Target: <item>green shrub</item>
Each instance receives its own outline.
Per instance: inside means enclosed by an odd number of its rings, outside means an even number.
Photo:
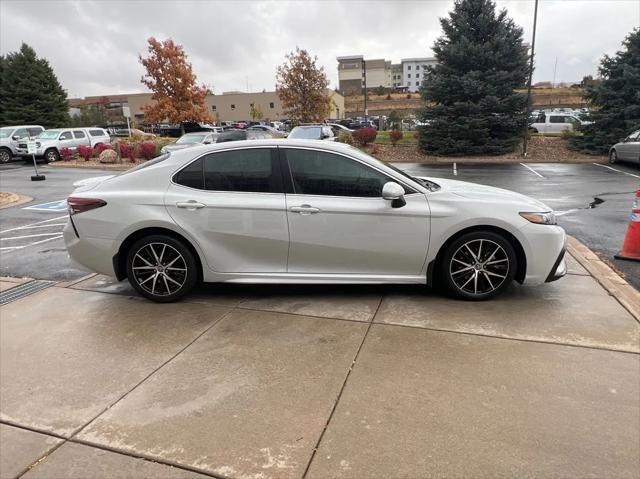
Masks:
[[[337,140],[339,142],[351,145],[355,144],[352,135],[346,132],[343,131],[339,133]]]

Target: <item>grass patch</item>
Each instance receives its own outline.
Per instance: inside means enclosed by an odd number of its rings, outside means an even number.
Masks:
[[[399,145],[416,145],[418,142],[416,138],[414,137],[415,131],[403,131],[404,137],[396,143]],[[390,131],[378,131],[376,138],[374,143],[378,144],[387,145],[391,145],[391,141],[389,137]]]

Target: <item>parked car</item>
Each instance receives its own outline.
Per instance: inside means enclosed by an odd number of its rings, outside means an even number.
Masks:
[[[110,144],[111,139],[109,134],[105,129],[94,127],[89,128],[84,129],[87,133],[90,140],[91,147],[95,147],[102,144]]]
[[[151,139],[156,137],[156,134],[146,132],[142,130],[134,128],[129,129],[127,128],[118,128],[110,130],[110,136],[115,137],[122,137],[139,136],[145,139]]]
[[[340,133],[346,133],[350,135],[355,131],[343,125],[338,123],[328,123],[325,125],[329,126],[332,129],[335,136],[338,137]]]
[[[15,156],[19,156],[18,148],[21,140],[32,139],[38,136],[45,129],[41,126],[37,125],[22,125],[18,126],[0,127],[0,163],[5,163],[10,161]]]
[[[584,124],[588,124],[575,116],[567,113],[542,113],[528,126],[531,132],[552,135],[558,135],[565,131],[574,131]]]
[[[215,143],[217,136],[221,133],[199,132],[197,133],[188,133],[182,136],[174,143],[166,145],[161,149],[161,153],[171,152],[201,144],[208,144]]]
[[[553,211],[541,202],[507,190],[446,179],[414,177],[359,150],[337,142],[274,139],[197,146],[161,156],[118,175],[83,180],[67,200],[71,217],[62,234],[70,257],[92,271],[129,280],[138,293],[152,301],[167,302],[182,298],[199,282],[276,283],[410,283],[442,285],[454,296],[471,300],[488,299],[505,290],[513,280],[531,285],[553,281],[565,275],[565,232],[556,223]]]
[[[287,136],[285,133],[273,127],[268,125],[259,124],[248,127],[248,131],[262,131],[269,134],[274,138],[283,138]]]
[[[74,154],[79,146],[91,146],[91,141],[88,133],[85,129],[79,128],[64,128],[62,129],[51,129],[43,131],[36,139],[36,143],[37,151],[35,155],[36,158],[42,158],[47,162],[51,162],[60,160],[60,153],[61,149],[66,147]],[[28,153],[26,142],[20,142],[18,146],[18,151],[21,156],[26,159],[32,158]]]
[[[611,147],[609,153],[609,162],[613,164],[619,161],[628,161],[640,164],[640,130],[637,130]]]
[[[290,139],[310,139],[332,141],[336,141],[336,136],[331,128],[326,125],[306,125],[304,126],[298,126],[292,129],[287,138]]]

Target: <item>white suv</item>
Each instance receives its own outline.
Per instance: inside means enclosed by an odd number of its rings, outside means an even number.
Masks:
[[[22,125],[20,126],[4,127],[0,129],[0,163],[5,163],[10,161],[14,156],[19,155],[18,148],[19,142],[28,138],[36,138],[44,129],[44,127],[37,125]]]

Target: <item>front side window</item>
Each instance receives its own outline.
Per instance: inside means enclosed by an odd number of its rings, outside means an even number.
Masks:
[[[564,117],[562,116],[550,116],[549,118],[549,122],[552,123],[564,123]]]
[[[637,131],[629,135],[629,139],[632,141],[638,141],[636,140],[640,139],[640,130]]]
[[[15,131],[14,136],[18,136],[21,139],[29,136],[28,133],[27,129],[23,128],[22,128]]]
[[[60,140],[70,140],[72,139],[72,135],[70,131],[66,131],[62,133],[61,133],[59,137]]]
[[[284,148],[291,174],[295,194],[334,196],[359,197],[381,197],[383,185],[388,181],[392,181],[389,177],[354,160],[328,152],[321,151]]]
[[[75,138],[84,138],[87,136],[81,131],[74,131],[74,134]]]

